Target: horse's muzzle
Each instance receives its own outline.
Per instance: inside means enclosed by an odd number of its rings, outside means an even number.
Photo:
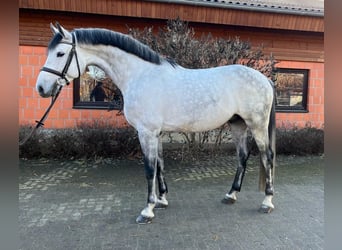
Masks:
[[[36,86],[38,87],[36,88],[40,96],[44,98],[50,97],[54,97],[56,95],[60,88],[60,86],[65,86],[56,82],[58,81],[56,81],[50,89],[43,88],[45,87],[41,85]]]

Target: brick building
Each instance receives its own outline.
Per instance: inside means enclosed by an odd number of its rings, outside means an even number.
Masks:
[[[294,0],[287,0],[286,4],[278,0],[248,0],[240,1],[194,0],[153,1],[121,0],[73,0],[45,1],[19,0],[19,7],[19,111],[19,121],[20,125],[31,124],[42,116],[51,100],[39,97],[35,89],[35,82],[40,69],[45,62],[47,45],[52,36],[49,23],[57,21],[70,30],[81,27],[101,27],[127,33],[128,28],[161,27],[165,26],[167,19],[179,18],[188,22],[198,35],[211,33],[215,37],[227,38],[237,36],[242,40],[248,40],[253,47],[264,46],[264,52],[273,55],[278,63],[276,66],[279,70],[278,94],[277,119],[277,125],[292,125],[303,126],[308,123],[319,128],[324,126],[324,12],[322,0],[303,0],[299,2]],[[124,116],[118,116],[118,110],[109,112],[104,103],[92,103],[80,100],[80,80],[75,84],[71,84],[64,88],[58,100],[44,126],[50,128],[75,127],[79,123],[101,120],[119,126],[127,124]]]

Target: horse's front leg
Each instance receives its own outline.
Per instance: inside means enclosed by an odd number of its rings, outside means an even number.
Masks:
[[[147,206],[143,209],[138,217],[137,216],[136,222],[140,224],[144,224],[151,223],[154,216],[153,210],[157,203],[156,186],[157,167],[158,161],[158,137],[153,133],[144,132],[138,131],[139,135],[139,139],[144,156],[144,161],[145,171],[147,182],[148,187]]]
[[[159,190],[159,194],[156,206],[155,207],[155,208],[162,209],[166,208],[168,206],[168,202],[166,198],[166,194],[168,193],[168,190],[166,182],[164,176],[164,162],[162,152],[162,144],[161,139],[159,136],[158,147],[158,155],[157,174],[158,186]]]

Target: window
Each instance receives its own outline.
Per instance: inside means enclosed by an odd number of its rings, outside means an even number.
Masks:
[[[98,67],[94,66],[88,66],[86,71],[81,77],[74,80],[74,94],[73,107],[83,109],[99,109],[118,110],[122,110],[123,106],[123,99],[122,95],[120,91],[110,78],[106,76],[104,71]]]
[[[276,72],[276,79],[275,83],[276,89],[276,110],[282,112],[280,111],[289,112],[307,112],[307,100],[308,78],[308,70],[302,69],[287,69],[279,68]]]

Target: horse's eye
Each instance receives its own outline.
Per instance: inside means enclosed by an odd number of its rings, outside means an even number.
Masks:
[[[61,52],[58,52],[57,55],[57,57],[61,57],[64,56],[65,53]]]

